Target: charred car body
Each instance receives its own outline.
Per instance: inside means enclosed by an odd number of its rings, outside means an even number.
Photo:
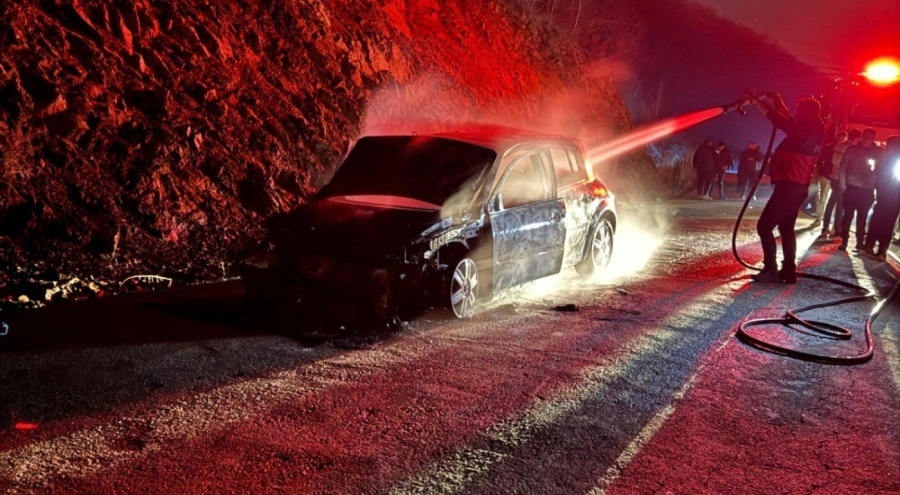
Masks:
[[[280,302],[296,311],[306,311],[336,322],[376,317],[387,320],[406,319],[431,306],[448,308],[460,319],[470,316],[479,302],[489,300],[499,291],[554,274],[573,266],[585,276],[608,265],[617,221],[613,195],[587,169],[579,143],[570,139],[517,130],[491,127],[443,134],[363,137],[356,142],[332,179],[312,200],[273,222],[270,231],[269,267],[245,267],[243,275],[248,298]]]

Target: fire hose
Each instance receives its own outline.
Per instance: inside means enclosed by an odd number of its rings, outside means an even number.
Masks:
[[[830,323],[803,318],[800,314],[811,310],[841,305],[876,298],[876,292],[846,281],[819,275],[798,272],[796,277],[822,281],[860,292],[858,295],[787,310],[782,317],[753,319],[742,322],[736,332],[736,337],[745,344],[760,350],[788,357],[820,363],[838,365],[856,365],[870,361],[874,353],[874,343],[872,333],[872,325],[888,301],[894,298],[900,289],[900,280],[895,284],[887,297],[877,303],[865,321],[864,333],[866,345],[866,350],[856,356],[827,356],[799,350],[778,345],[748,333],[747,328],[761,326],[783,326],[796,331],[797,325],[824,337],[839,340],[850,340],[853,334],[851,330]],[[732,252],[738,263],[751,270],[761,271],[762,269],[748,263],[741,258],[737,248],[737,235],[745,213],[764,175],[766,167],[762,166],[746,198],[735,223],[732,235]],[[773,129],[762,164],[767,164],[771,154],[777,129],[773,124]],[[744,114],[743,108],[750,103],[745,100],[740,100],[722,108],[726,111],[737,110]]]

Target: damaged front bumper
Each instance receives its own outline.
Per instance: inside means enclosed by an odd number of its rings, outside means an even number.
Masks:
[[[419,289],[415,289],[422,278],[422,273],[411,266],[400,268],[370,267],[337,261],[326,256],[303,258],[296,270],[289,271],[276,267],[261,267],[246,265],[241,267],[241,277],[244,283],[246,300],[251,304],[272,305],[282,308],[289,308],[298,316],[336,324],[377,320],[392,321],[400,317],[404,309],[416,305],[425,294]]]

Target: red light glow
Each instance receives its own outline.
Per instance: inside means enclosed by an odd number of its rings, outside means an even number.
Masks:
[[[895,59],[888,57],[883,57],[872,61],[867,65],[862,75],[875,85],[885,86],[897,83],[900,79],[900,63]]]
[[[38,429],[39,425],[35,423],[23,422],[17,422],[14,429],[22,431],[33,431]]]
[[[630,151],[720,115],[724,113],[724,109],[719,107],[708,109],[675,117],[651,124],[619,137],[609,142],[594,148],[588,152],[589,160],[595,164],[603,162],[622,154]]]

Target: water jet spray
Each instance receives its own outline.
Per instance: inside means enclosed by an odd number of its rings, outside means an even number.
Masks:
[[[750,98],[739,98],[735,102],[670,118],[644,126],[601,145],[595,147],[588,151],[587,156],[592,163],[600,163],[683,130],[732,111],[737,111],[743,115],[747,115],[744,108],[751,103]]]

